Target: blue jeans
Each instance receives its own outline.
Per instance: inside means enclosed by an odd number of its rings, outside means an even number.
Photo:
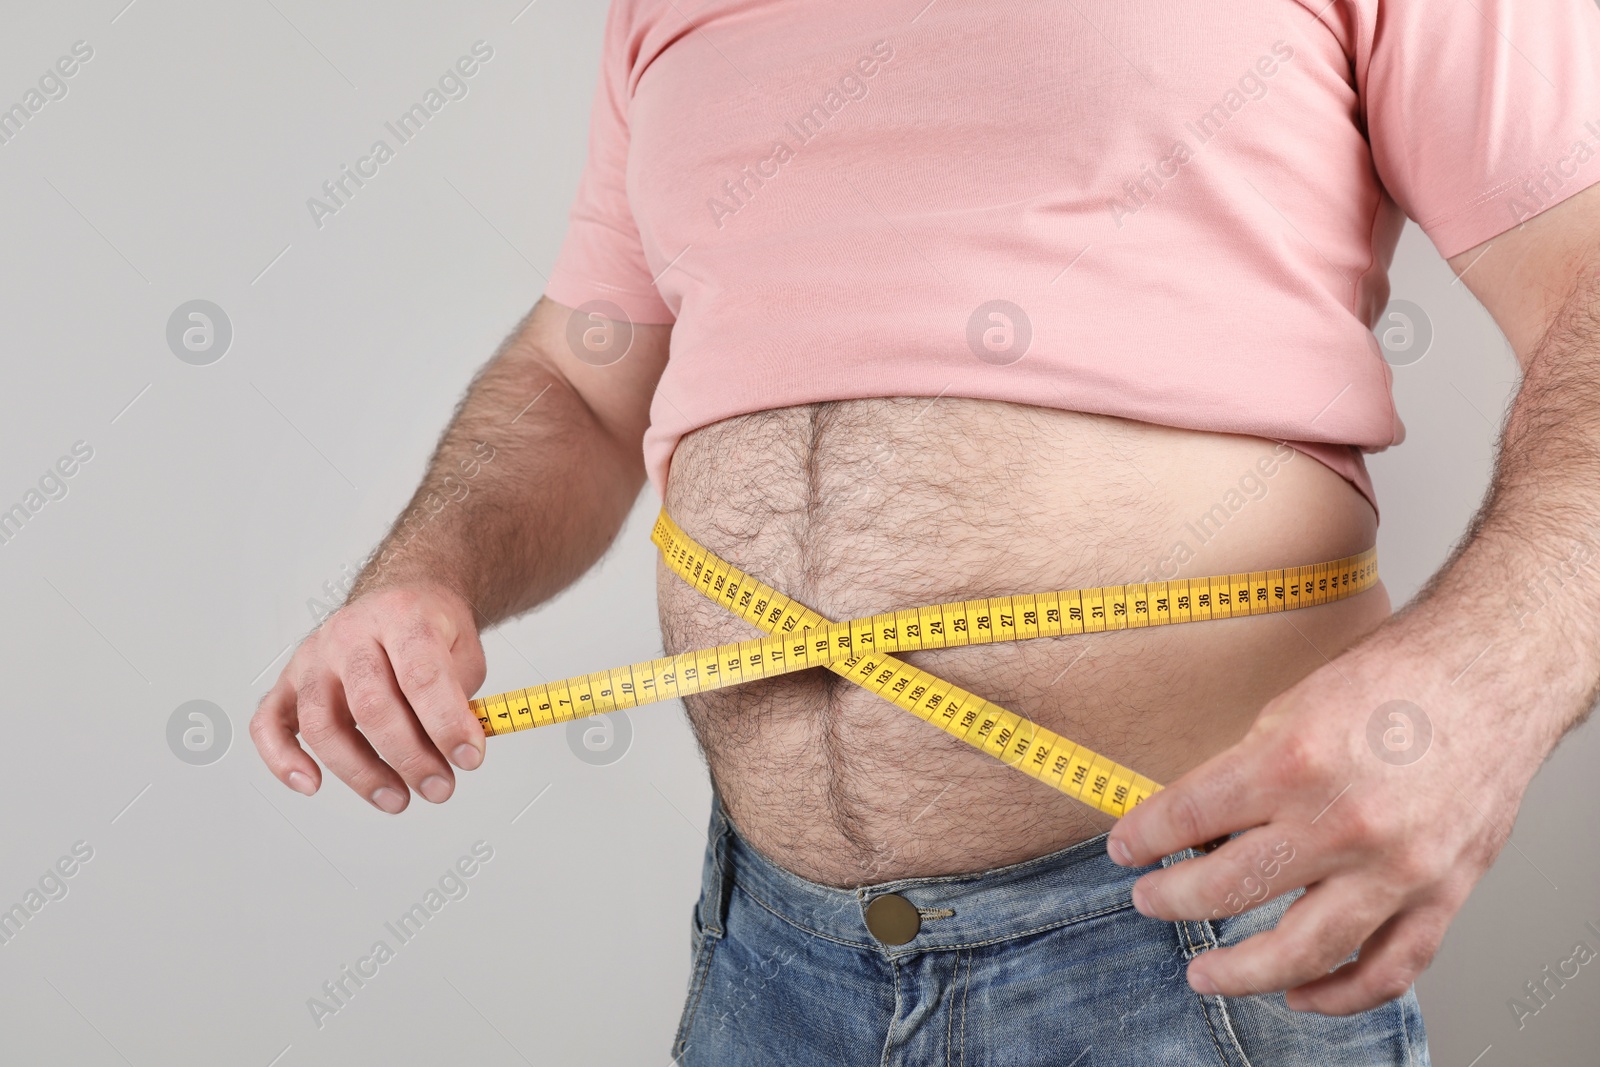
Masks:
[[[1147,869],[1118,868],[1104,854],[1104,835],[1039,858],[974,874],[905,879],[853,890],[827,887],[796,876],[761,856],[733,827],[714,792],[701,894],[693,913],[693,963],[688,996],[672,1051],[677,1064],[818,1067],[929,1067],[933,1065],[1095,1067],[1210,1064],[1231,1067],[1428,1066],[1425,1032],[1414,992],[1357,1016],[1331,1017],[1289,1011],[1281,994],[1243,997],[1200,997],[1186,985],[1185,964],[1198,954],[1273,926],[1297,893],[1219,920],[1174,923],[1145,918],[1131,907],[1130,886]],[[890,892],[903,896],[874,910],[912,912],[915,931],[875,925],[898,945],[880,941],[868,928],[866,905]],[[1162,860],[1165,865],[1195,855],[1187,850]]]

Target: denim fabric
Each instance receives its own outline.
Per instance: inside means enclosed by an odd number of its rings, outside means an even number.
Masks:
[[[1199,953],[1273,926],[1296,893],[1222,920],[1172,923],[1142,917],[1131,905],[1131,885],[1146,870],[1116,867],[1104,854],[1104,836],[1025,862],[974,874],[899,880],[853,890],[827,887],[798,877],[761,856],[734,828],[714,794],[701,894],[692,914],[693,963],[688,994],[671,1054],[682,1067],[738,1065],[817,1067],[966,1065],[970,1067],[1151,1067],[1157,1065],[1256,1067],[1429,1066],[1425,1034],[1414,992],[1360,1015],[1339,1018],[1291,1012],[1281,994],[1239,998],[1199,997],[1186,984],[1185,963]],[[921,929],[909,944],[893,947],[876,941],[864,922],[865,905],[888,891],[907,897],[922,913]],[[1165,865],[1195,855],[1187,850],[1163,860]]]

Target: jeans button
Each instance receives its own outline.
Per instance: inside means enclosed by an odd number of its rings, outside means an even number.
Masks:
[[[869,931],[879,942],[888,945],[903,945],[915,938],[919,932],[921,919],[918,909],[906,898],[897,894],[886,894],[875,898],[869,902],[865,910],[865,921]]]

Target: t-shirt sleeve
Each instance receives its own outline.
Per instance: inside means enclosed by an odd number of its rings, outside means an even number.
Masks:
[[[600,73],[591,108],[587,159],[569,215],[569,228],[545,287],[545,297],[573,308],[598,298],[619,304],[631,322],[669,324],[675,317],[655,286],[627,195],[628,111],[633,54],[632,0],[613,0],[607,15]]]
[[[1397,204],[1427,233],[1442,256],[1451,257],[1522,223],[1600,180],[1600,11],[1593,0],[1370,0],[1362,5],[1374,18],[1362,92],[1369,140],[1378,175]]]

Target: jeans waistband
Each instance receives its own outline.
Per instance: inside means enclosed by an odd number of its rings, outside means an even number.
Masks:
[[[1196,854],[1191,849],[1176,853],[1149,867],[1127,868],[1115,865],[1105,853],[1105,833],[1051,853],[1002,867],[959,875],[905,878],[854,888],[830,887],[802,878],[766,858],[737,831],[713,788],[707,856],[704,865],[700,921],[715,937],[722,935],[729,897],[736,886],[768,911],[802,930],[843,944],[885,950],[893,954],[976,945],[1029,935],[1131,907],[1131,886],[1143,873]],[[901,946],[884,946],[868,930],[864,911],[874,898],[892,893],[908,899],[918,910],[922,922],[914,939]]]

